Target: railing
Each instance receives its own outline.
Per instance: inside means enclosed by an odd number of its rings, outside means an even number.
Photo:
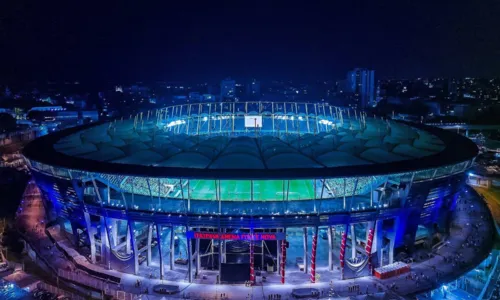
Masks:
[[[490,284],[493,289],[494,289],[495,285],[494,287],[495,282],[494,281],[492,285],[493,274],[494,276],[496,273],[495,279],[498,278],[499,272],[500,271],[498,267],[499,261],[500,261],[500,257],[498,254],[496,257],[495,263],[491,272],[490,273],[482,291],[478,297],[478,299],[484,299],[486,293],[489,288],[490,290]],[[486,299],[490,299],[492,295],[487,295],[488,298]],[[494,291],[493,290],[489,293],[487,294],[490,294]],[[498,229],[498,224],[497,227]]]

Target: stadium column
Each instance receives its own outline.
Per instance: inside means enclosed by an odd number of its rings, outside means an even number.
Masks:
[[[131,247],[133,251],[134,267],[134,274],[137,275],[138,275],[139,271],[138,254],[137,243],[136,245],[134,230],[134,222],[129,220],[128,222],[128,226],[129,238],[126,240],[129,240],[129,244],[131,244]]]
[[[315,283],[316,281],[316,256],[318,233],[318,228],[317,225],[314,229],[314,231],[312,241],[311,263],[311,283]]]
[[[282,241],[281,240],[277,240],[276,253],[276,271],[279,273],[281,270],[280,260],[281,244]],[[281,230],[277,229],[277,233],[278,232]]]
[[[375,230],[374,221],[370,221],[372,222],[367,222],[366,240],[366,244],[365,251],[367,256],[368,262],[368,266],[369,274],[371,275],[373,274],[372,267],[371,257],[372,255],[372,249],[374,238],[374,232]]]
[[[349,224],[345,224],[344,227],[342,235],[341,243],[340,248],[340,255],[339,260],[340,258],[341,276],[342,281],[344,279],[344,275],[345,257],[346,245],[348,232],[349,228]]]
[[[377,220],[375,226],[375,236],[374,240],[375,246],[373,246],[376,250],[377,254],[377,258],[379,267],[383,267],[383,220]]]
[[[221,283],[220,279],[221,275],[222,255],[222,240],[220,239],[218,239],[218,262],[219,280],[219,284]],[[218,231],[220,232],[220,226]]]
[[[222,244],[222,263],[226,263],[226,240],[221,240]],[[223,231],[221,232],[226,233],[227,231],[227,229],[225,228],[221,230]]]
[[[126,235],[126,254],[131,253],[132,249],[132,240],[133,230],[131,233],[128,229]]]
[[[284,228],[283,231],[285,234],[285,239],[283,240],[281,240],[281,260],[280,267],[279,271],[281,276],[281,283],[284,284],[285,282],[285,277],[286,259],[286,247],[287,243],[286,236],[286,228]]]
[[[89,213],[88,212],[84,212],[84,216],[86,225],[86,228],[89,240],[91,253],[90,259],[91,257],[91,262],[94,263],[96,262],[96,254],[95,241],[94,234],[91,222]]]
[[[307,227],[304,227],[303,230],[303,245],[304,249],[303,256],[304,269],[304,273],[308,273],[307,269],[308,269],[307,257],[308,247],[307,239],[308,235]]]
[[[163,258],[161,246],[161,235],[160,226],[157,222],[156,227],[156,233],[157,243],[159,254],[160,273],[160,279],[163,280],[164,272]]]
[[[265,250],[264,240],[262,240],[261,243],[261,269],[263,272],[264,268],[264,252],[265,254],[264,248]]]
[[[196,239],[195,242],[196,261],[196,270],[195,274],[198,276],[201,270],[200,252],[200,239]],[[200,228],[197,230],[199,231],[202,229]]]
[[[188,261],[188,280],[190,284],[192,281],[192,250],[191,239],[189,238],[186,239],[187,243],[187,247]],[[190,229],[188,228],[190,227],[186,226],[186,232]]]
[[[351,230],[351,234],[350,232],[351,238],[351,257],[353,261],[354,261],[357,255],[356,250],[356,243],[355,228],[355,224],[350,224]]]
[[[151,266],[152,250],[152,243],[153,225],[149,223],[148,228],[147,247],[147,265],[150,266]]]
[[[393,227],[393,231],[390,236],[389,251],[389,264],[392,264],[394,261],[394,252],[396,237],[397,231],[399,227],[400,219],[399,215],[398,217],[395,218],[395,219]]]
[[[254,264],[255,266],[254,259],[254,245],[255,243],[252,234],[252,238],[250,240],[250,253],[249,257],[250,265],[250,281],[251,285],[254,285],[255,283],[255,275]],[[250,232],[253,234],[253,231]]]
[[[345,211],[346,207],[346,183],[347,179],[345,178],[343,178],[343,208]]]
[[[170,245],[169,258],[170,270],[173,270],[174,268],[174,262],[175,246],[175,242],[174,240],[175,236],[175,232],[173,224],[170,228]]]
[[[117,246],[118,234],[118,228],[116,219],[111,219],[111,235],[112,239],[111,243],[112,243],[111,247],[112,249]],[[109,221],[109,218],[108,219]]]
[[[327,232],[328,236],[328,269],[329,271],[333,271],[333,254],[332,250],[333,250],[334,237],[334,233],[332,227],[333,226],[328,226]]]
[[[106,221],[104,216],[100,216],[100,227],[101,247],[101,260],[102,262],[104,257],[104,263],[109,270],[110,268],[110,246],[106,225]]]

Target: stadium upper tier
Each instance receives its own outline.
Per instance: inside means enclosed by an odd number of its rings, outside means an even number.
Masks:
[[[28,158],[51,165],[83,170],[134,175],[189,177],[210,178],[276,178],[285,176],[306,178],[317,177],[336,177],[358,175],[375,175],[438,167],[467,160],[476,155],[477,151],[474,144],[467,139],[438,129],[369,117],[356,112],[322,104],[276,103],[212,103],[179,105],[141,114],[125,119],[67,130],[40,139],[28,146],[25,152]]]

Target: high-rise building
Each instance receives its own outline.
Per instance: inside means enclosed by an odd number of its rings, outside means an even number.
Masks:
[[[221,101],[232,99],[235,97],[235,92],[236,82],[230,78],[227,78],[223,80],[222,79],[220,88],[221,96]]]
[[[354,105],[360,108],[364,108],[370,105],[374,105],[375,95],[375,91],[374,70],[370,70],[361,68],[357,68],[347,73],[347,91],[351,94],[354,101]]]
[[[260,82],[254,79],[247,84],[246,91],[247,97],[252,98],[256,98],[260,97],[261,89],[261,87]]]

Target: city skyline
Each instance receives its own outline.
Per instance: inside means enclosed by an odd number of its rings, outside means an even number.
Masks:
[[[2,38],[5,42],[1,80],[20,81],[32,79],[78,79],[87,81],[120,80],[199,80],[210,78],[241,77],[253,77],[269,80],[273,78],[286,78],[302,80],[315,80],[323,78],[341,78],[348,70],[358,67],[374,69],[379,77],[464,76],[499,76],[500,64],[496,59],[500,46],[500,41],[496,32],[498,3],[456,3],[452,6],[425,1],[416,4],[390,1],[383,4],[359,3],[312,4],[296,7],[279,2],[259,3],[252,7],[237,3],[191,6],[177,3],[160,6],[141,6],[104,4],[99,11],[83,6],[28,5],[21,3],[5,4],[2,10]]]

